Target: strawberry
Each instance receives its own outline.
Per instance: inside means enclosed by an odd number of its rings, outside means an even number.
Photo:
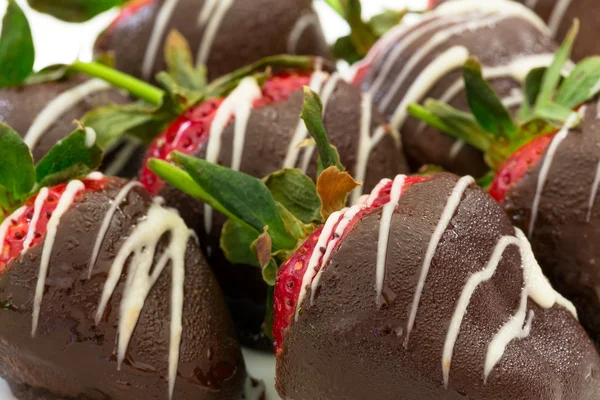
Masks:
[[[297,307],[297,303],[302,286],[302,281],[312,255],[322,231],[322,227],[313,232],[299,248],[282,266],[279,270],[276,280],[273,305],[274,311],[273,331],[274,345],[277,354],[281,350],[286,330],[292,322]],[[333,232],[323,247],[327,248],[330,242],[337,241],[333,251],[341,245],[345,237],[352,229],[358,221],[365,216],[375,212],[390,201],[390,193],[393,181],[386,182],[385,185],[378,191],[371,205],[361,210],[353,217],[339,237]],[[402,190],[402,194],[416,183],[426,181],[427,177],[417,176],[406,177]],[[320,265],[325,254],[322,250],[323,256],[317,261]],[[341,219],[334,226],[332,231],[334,232]]]
[[[23,250],[28,233],[32,230],[33,236],[28,245],[28,249],[34,247],[43,241],[46,231],[47,225],[57,205],[68,184],[64,183],[46,189],[47,195],[43,203],[36,208],[36,200],[40,194],[38,194],[28,199],[24,204],[19,214],[18,218],[10,219],[9,223],[1,244],[0,261],[0,272],[14,259],[20,256]],[[100,179],[83,179],[82,181],[85,186],[84,190],[77,192],[75,201],[79,200],[85,193],[92,192],[96,192],[103,189],[109,183],[112,178],[104,178]],[[32,227],[31,225],[33,218],[38,213],[36,226]]]
[[[140,175],[140,181],[151,193],[156,194],[163,188],[164,182],[156,177],[153,172],[148,169],[147,162],[151,157],[163,160],[167,160],[170,153],[176,150],[185,154],[195,154],[201,150],[208,139],[211,125],[224,98],[216,98],[207,100],[196,106],[186,111],[171,124],[167,129],[154,140],[148,149]],[[309,84],[310,80],[310,75],[304,72],[284,72],[270,77],[262,87],[262,97],[254,102],[253,107],[258,108],[286,100],[292,93]]]
[[[525,175],[530,169],[536,166],[544,154],[556,133],[542,135],[535,138],[515,151],[495,172],[493,180],[489,188],[490,195],[499,202],[503,202],[509,192]]]

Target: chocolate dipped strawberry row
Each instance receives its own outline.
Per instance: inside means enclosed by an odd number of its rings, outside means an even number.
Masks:
[[[206,65],[211,80],[265,57],[280,54],[300,54],[326,56],[328,52],[318,18],[312,7],[312,0],[135,0],[126,5],[113,22],[96,42],[97,52],[112,52],[116,57],[116,68],[147,80],[152,79],[157,72],[165,70],[162,52],[167,34],[174,29],[180,31],[192,45],[195,65]]]
[[[399,176],[381,181],[371,193],[349,208],[340,201],[352,186],[329,185],[331,174],[340,181],[348,179],[318,122],[318,107],[309,104],[302,113],[316,138],[323,168],[317,183],[322,219],[290,249],[285,247],[285,232],[272,208],[275,204],[286,222],[289,209],[278,204],[276,192],[255,178],[177,153],[173,157],[190,181],[188,192],[196,194],[231,216],[229,222],[256,231],[257,239],[249,246],[263,267],[264,277],[274,285],[273,308],[273,332],[277,355],[276,387],[282,398],[305,399],[432,399],[449,398],[496,399],[594,399],[600,389],[600,356],[576,318],[575,307],[552,289],[537,263],[524,233],[514,228],[500,206],[476,186],[474,178],[444,174],[416,177]],[[174,167],[155,159],[151,166],[167,178]],[[249,245],[238,235],[237,247]],[[255,199],[261,198],[263,207],[255,207]],[[316,189],[304,186],[306,196]],[[225,247],[234,245],[223,241]]]
[[[268,58],[207,84],[202,82],[192,90],[171,84],[175,78],[185,85],[202,75],[190,65],[191,55],[180,35],[172,33],[167,42],[167,52],[171,67],[171,75],[161,74],[159,80],[167,83],[162,105],[155,113],[156,118],[163,118],[165,107],[178,103],[183,92],[189,99],[168,113],[175,120],[149,144],[147,159],[155,158],[167,160],[174,150],[242,171],[256,177],[263,177],[282,168],[297,168],[314,177],[317,170],[317,153],[303,121],[299,117],[302,107],[302,86],[307,85],[322,94],[324,122],[343,161],[368,190],[390,171],[399,173],[408,171],[397,133],[389,128],[372,103],[371,98],[327,70],[327,66],[321,58],[283,56]],[[257,269],[234,267],[227,261],[219,249],[219,238],[225,219],[209,207],[167,184],[150,170],[145,163],[140,173],[140,181],[152,194],[162,196],[169,205],[178,209],[184,219],[198,234],[207,256],[229,300],[243,343],[251,344],[263,338],[260,334],[265,312],[264,308],[266,288]],[[112,108],[97,111],[95,117],[84,121],[95,128],[101,138],[112,135],[114,124],[107,124],[120,112],[126,117],[119,120],[131,120],[130,107],[126,106],[120,111]],[[137,131],[147,134],[157,127],[142,128],[136,126]],[[364,189],[358,187],[352,195],[353,201],[359,197]],[[175,59],[188,59],[187,64],[173,66]],[[140,114],[143,122],[147,114],[145,107]]]
[[[480,177],[485,174],[486,166],[479,151],[461,142],[457,142],[411,117],[407,111],[408,104],[419,102],[429,97],[445,101],[460,109],[468,109],[459,70],[470,54],[479,57],[484,66],[485,74],[502,97],[503,102],[510,108],[518,106],[524,98],[519,88],[529,69],[549,65],[556,47],[544,22],[534,13],[524,6],[508,0],[459,0],[446,3],[429,13],[417,24],[401,24],[386,34],[371,50],[364,60],[355,65],[354,83],[358,85],[371,96],[381,112],[388,118],[392,126],[401,132],[405,151],[414,168],[426,164],[437,164],[452,172]]]
[[[489,194],[502,204],[514,223],[528,234],[534,250],[546,274],[560,292],[576,304],[582,323],[596,342],[600,344],[600,302],[597,295],[600,279],[596,263],[600,256],[596,244],[600,204],[597,196],[600,179],[600,140],[598,120],[598,88],[596,84],[600,67],[600,57],[593,57],[582,61],[562,83],[560,71],[569,56],[576,32],[573,28],[550,69],[546,70],[533,70],[528,76],[524,90],[531,96],[518,113],[519,119],[513,120],[481,75],[481,70],[474,59],[463,68],[470,103],[474,105],[472,116],[431,101],[426,102],[426,107],[412,106],[410,111],[454,136],[459,136],[484,150],[488,161],[493,170],[488,179]],[[464,124],[455,124],[460,119]]]
[[[0,309],[0,373],[20,399],[84,399],[99,398],[122,399],[244,399],[245,370],[239,346],[218,285],[200,250],[197,239],[176,212],[164,206],[162,200],[153,198],[138,182],[104,176],[97,171],[80,178],[101,162],[101,153],[87,127],[76,131],[54,147],[34,168],[31,154],[16,132],[2,124],[0,128],[1,154],[0,183],[4,193],[2,207],[7,214],[0,226],[0,297],[2,301]]]

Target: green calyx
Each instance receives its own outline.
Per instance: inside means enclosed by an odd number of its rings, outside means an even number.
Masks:
[[[0,177],[0,221],[21,205],[24,201],[37,193],[42,187],[54,185],[84,176],[97,169],[102,161],[102,151],[94,142],[95,133],[88,128],[81,125],[73,132],[58,142],[36,165],[34,161],[30,150],[19,134],[6,124],[0,123]]]
[[[451,136],[462,140],[485,153],[486,162],[494,171],[518,149],[536,137],[555,132],[563,126],[578,106],[594,98],[600,91],[600,57],[591,57],[578,63],[567,77],[563,78],[579,26],[577,20],[557,52],[552,64],[547,68],[537,68],[530,71],[526,77],[523,87],[524,101],[514,117],[504,105],[490,84],[484,79],[480,63],[474,58],[470,58],[463,67],[463,74],[466,92],[471,113],[463,112],[439,101],[428,99],[423,105],[413,104],[409,106],[409,113]]]
[[[177,152],[172,153],[169,162],[157,159],[149,159],[148,166],[155,174],[170,184],[209,205],[216,211],[229,218],[221,231],[220,246],[230,263],[250,265],[261,269],[264,280],[270,286],[274,286],[278,269],[317,227],[324,223],[332,207],[344,208],[348,194],[358,185],[342,167],[336,149],[329,144],[322,120],[322,106],[317,94],[306,88],[302,116],[309,132],[314,138],[319,154],[320,173],[317,183],[297,169],[286,169],[273,173],[262,179]],[[267,319],[264,332],[270,336],[270,325]],[[272,315],[272,309],[267,314]]]
[[[347,22],[350,27],[351,31],[349,35],[339,38],[333,46],[333,53],[335,57],[353,63],[358,61],[364,57],[381,36],[401,22],[404,16],[408,13],[408,9],[396,10],[387,10],[380,14],[374,16],[368,21],[362,20],[362,8],[360,0],[325,0],[330,7]]]
[[[133,136],[148,144],[183,112],[208,99],[226,96],[246,77],[254,77],[260,84],[271,76],[273,70],[290,69],[305,71],[314,71],[317,59],[313,57],[284,55],[268,57],[246,67],[242,68],[209,83],[206,77],[206,67],[194,67],[192,54],[186,39],[179,33],[173,30],[166,39],[165,56],[168,71],[157,73],[156,80],[161,87],[159,88],[99,63],[89,63],[75,62],[69,69],[106,80],[114,86],[125,90],[140,100],[134,103],[122,105],[111,105],[92,110],[82,118],[83,122],[97,131],[99,145],[105,149],[125,134]]]

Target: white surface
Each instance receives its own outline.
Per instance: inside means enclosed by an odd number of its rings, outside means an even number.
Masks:
[[[28,7],[25,0],[17,0],[28,16],[33,34],[36,50],[36,59],[35,68],[40,69],[46,66],[58,63],[69,63],[78,58],[85,60],[91,60],[91,49],[96,36],[109,24],[115,14],[114,10],[99,16],[84,24],[69,24],[60,22],[53,18],[33,11]],[[279,400],[274,387],[275,365],[275,357],[244,348],[244,354],[249,372],[254,377],[263,380],[267,387],[267,400]],[[321,0],[315,0],[315,7],[323,23],[324,32],[328,41],[332,42],[337,38],[348,33],[348,28],[342,19]],[[363,0],[363,12],[365,17],[370,17],[386,8],[401,9],[405,4],[416,9],[423,5],[423,0]],[[0,400],[14,400],[4,381],[0,380]],[[7,0],[0,0],[0,18],[4,15]]]

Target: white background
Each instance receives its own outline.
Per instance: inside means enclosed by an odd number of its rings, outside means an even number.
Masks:
[[[62,23],[51,17],[31,10],[27,5],[26,0],[17,0],[28,16],[34,38],[36,53],[35,70],[40,69],[48,65],[59,63],[70,63],[78,58],[86,61],[91,59],[91,49],[96,36],[107,26],[115,15],[117,11],[110,11],[84,24],[74,24]],[[246,350],[245,354],[251,374],[256,377],[264,380],[267,385],[267,400],[279,399],[273,388],[274,364],[273,357]],[[337,38],[348,33],[349,29],[343,20],[321,0],[315,0],[315,7],[321,19],[324,31],[328,41],[332,42]],[[363,0],[363,16],[367,18],[380,12],[385,8],[400,9],[407,5],[415,10],[423,6],[425,0]],[[4,383],[0,378],[0,400],[13,399]],[[0,0],[0,16],[4,16],[7,0]]]

